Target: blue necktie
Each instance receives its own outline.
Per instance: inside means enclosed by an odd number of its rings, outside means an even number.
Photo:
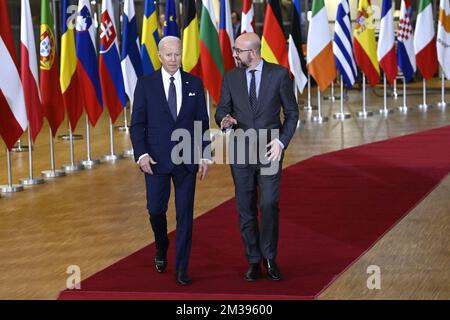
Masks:
[[[168,103],[170,111],[174,120],[176,120],[177,116],[177,105],[176,88],[174,82],[175,78],[173,76],[169,78],[171,82],[169,88],[168,99]]]
[[[250,106],[253,112],[256,112],[257,104],[256,88],[256,84],[255,73],[257,70],[251,70],[250,72],[252,76],[250,84],[249,100]]]

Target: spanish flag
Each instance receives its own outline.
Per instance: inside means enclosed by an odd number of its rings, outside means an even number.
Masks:
[[[69,0],[62,0],[61,5],[61,58],[60,81],[60,85],[63,97],[64,104],[70,123],[72,132],[74,132],[78,122],[83,112],[79,82],[76,70],[77,68],[77,62],[75,42],[75,35],[74,31],[75,25],[75,19],[70,19]]]
[[[201,77],[200,49],[199,26],[195,3],[195,0],[184,0],[183,3],[184,12],[183,29],[183,47],[182,60],[183,70],[187,72],[195,75]]]
[[[372,11],[370,0],[359,0],[358,13],[355,26],[353,44],[356,62],[363,72],[369,81],[370,85],[374,86],[378,83],[380,75],[380,70],[377,55],[377,46],[375,38],[375,28],[373,14],[373,9]]]
[[[145,4],[143,22],[141,44],[141,57],[143,69],[144,74],[149,74],[161,67],[161,64],[158,55],[158,50],[157,46],[159,42],[158,28],[157,23],[157,18],[155,6],[153,0],[146,0]]]
[[[261,51],[261,55],[266,61],[282,65],[289,69],[288,53],[285,36],[283,29],[280,6],[279,0],[268,0],[267,5],[262,38]]]

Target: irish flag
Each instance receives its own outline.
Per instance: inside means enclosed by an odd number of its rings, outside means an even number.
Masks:
[[[450,0],[440,0],[439,17],[437,36],[437,50],[438,60],[440,64],[446,78],[450,79]]]
[[[324,91],[336,77],[336,69],[328,23],[327,12],[324,4],[324,0],[314,0],[312,6],[312,17],[309,25],[307,45],[307,65],[309,72],[319,85],[321,91]]]
[[[436,43],[434,27],[434,23],[431,0],[420,0],[419,5],[414,38],[414,46],[416,58],[416,63],[418,68],[425,79],[426,80],[433,76],[437,71],[438,66],[437,61]]]

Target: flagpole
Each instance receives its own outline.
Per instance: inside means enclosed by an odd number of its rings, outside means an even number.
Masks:
[[[112,163],[118,160],[123,159],[123,155],[116,155],[114,152],[114,131],[112,121],[110,116],[109,118],[109,122],[110,142],[110,154],[106,155],[102,157],[102,160],[106,162],[110,162]]]
[[[407,97],[406,90],[406,79],[407,78],[403,77],[403,106],[402,106],[397,109],[401,112],[405,113],[410,109],[407,105],[406,102],[406,95]]]
[[[441,96],[441,102],[438,102],[437,105],[438,107],[442,108],[446,107],[445,96],[445,85],[444,72],[442,71],[442,79]]]
[[[125,150],[124,150],[122,154],[123,157],[132,157],[134,156],[134,152],[133,148]],[[130,102],[130,122],[131,120],[131,115],[132,111],[131,100]],[[128,125],[128,131],[126,132],[130,132],[131,124],[131,122],[129,127]],[[125,107],[124,112],[126,115],[127,109]]]
[[[308,74],[307,92],[308,93],[307,104],[304,108],[305,111],[310,112],[314,109],[316,109],[316,106],[312,105],[311,102],[311,84],[310,86],[311,80],[309,72]]]
[[[46,178],[53,178],[65,176],[67,174],[62,170],[55,170],[55,166],[54,147],[54,143],[51,126],[49,129],[50,141],[50,157],[51,169],[49,170],[41,171],[42,176]]]
[[[65,172],[71,172],[78,171],[84,169],[84,166],[78,163],[75,163],[74,160],[74,140],[71,125],[69,120],[69,132],[70,152],[70,160],[71,160],[70,164],[66,164],[62,167]]]
[[[340,120],[344,120],[352,117],[350,113],[345,113],[344,110],[344,94],[343,77],[344,76],[340,75],[340,112],[338,113],[333,114],[333,117],[336,119]]]
[[[23,185],[20,185],[12,184],[12,180],[11,163],[11,156],[10,152],[7,147],[6,149],[7,161],[7,168],[8,184],[6,185],[1,185],[0,188],[0,193],[13,193],[23,191],[24,189]]]
[[[27,145],[23,145],[21,144],[21,140],[20,138],[17,142],[17,145],[12,148],[11,151],[12,152],[24,152],[28,151],[28,147]]]
[[[362,105],[363,110],[356,113],[357,117],[364,118],[366,118],[374,115],[372,111],[367,111],[366,108],[366,79],[364,73],[363,76],[362,80],[363,86],[363,107]]]
[[[86,114],[86,140],[87,154],[87,158],[86,160],[82,160],[81,163],[86,169],[91,169],[96,165],[100,163],[100,160],[96,159],[91,159],[90,140],[90,128],[88,114]]]
[[[426,81],[424,77],[423,80],[423,103],[418,105],[419,109],[423,111],[427,111],[427,109],[432,107],[432,105],[428,105],[426,102]]]
[[[26,186],[42,184],[44,183],[44,179],[40,178],[34,178],[33,175],[33,161],[32,152],[31,145],[32,147],[30,128],[30,122],[28,121],[28,148],[28,152],[29,172],[29,177],[27,178],[19,179],[19,181],[22,185]]]
[[[128,133],[129,131],[128,121],[127,116],[127,111],[126,113],[127,108],[125,107],[124,106],[123,119],[123,125],[121,126],[117,126],[114,128],[118,131]]]
[[[330,92],[330,96],[324,96],[323,99],[326,100],[334,101],[339,99],[339,97],[336,97],[334,93],[335,93],[334,86],[334,81],[332,81],[331,86]]]
[[[384,116],[388,116],[390,114],[394,112],[394,110],[392,109],[388,109],[387,106],[387,82],[386,75],[384,72],[383,79],[383,84],[384,92],[383,96],[384,104],[383,108],[379,110],[379,113]]]
[[[297,80],[293,81],[293,87],[295,98],[297,103],[297,107],[299,103],[298,91],[296,81]],[[301,124],[301,123],[305,123],[305,121],[304,120],[300,120],[300,117],[297,123],[297,128],[299,128]]]
[[[392,99],[396,100],[398,98],[397,85],[397,79],[394,79],[393,90],[391,96],[392,94]]]
[[[321,98],[320,89],[318,86],[317,90],[318,106],[318,113],[316,116],[312,117],[311,121],[313,122],[320,123],[326,122],[328,121],[328,117],[322,117],[321,110]]]

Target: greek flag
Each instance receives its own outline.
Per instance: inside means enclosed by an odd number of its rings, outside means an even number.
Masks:
[[[357,74],[357,70],[353,55],[352,40],[352,34],[349,3],[348,0],[340,0],[337,11],[337,15],[335,25],[335,29],[333,45],[333,51],[337,68],[342,76],[345,83],[350,89],[353,85]]]

